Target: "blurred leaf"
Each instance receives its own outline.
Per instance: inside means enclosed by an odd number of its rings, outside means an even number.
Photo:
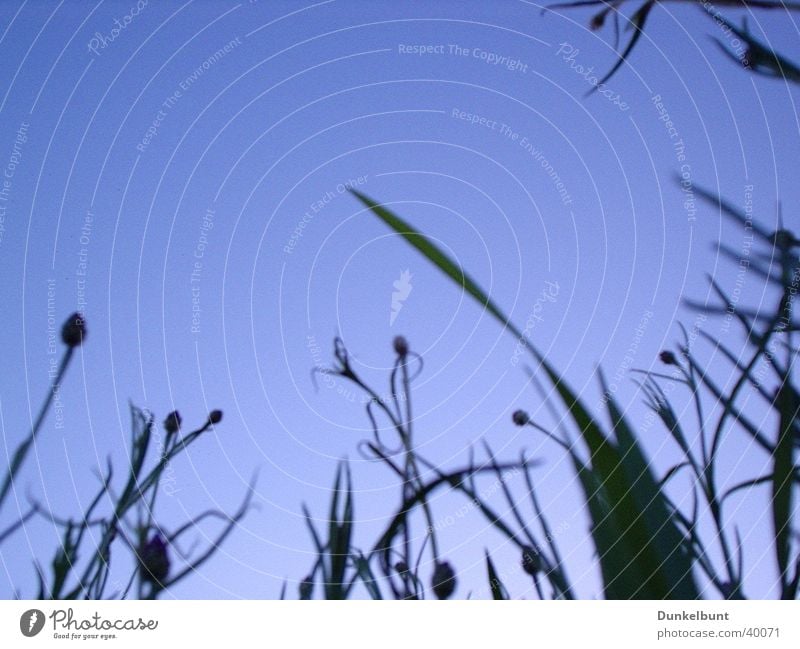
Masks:
[[[770,77],[782,78],[794,82],[800,82],[800,68],[796,65],[759,41],[750,33],[746,26],[740,30],[717,14],[712,16],[714,20],[728,28],[742,40],[748,47],[746,53],[740,58],[726,48],[724,44],[718,39],[714,39],[722,51],[730,58],[755,73]]]
[[[620,55],[618,60],[608,73],[598,82],[588,94],[595,92],[599,87],[607,82],[619,69],[626,61],[642,34],[644,29],[645,24],[650,12],[656,3],[655,0],[648,0],[645,4],[638,9],[630,18],[629,27],[635,31],[624,51]]]
[[[751,227],[754,233],[757,234],[761,241],[765,242],[771,245],[774,241],[773,234],[762,227],[742,212],[723,199],[716,195],[695,184],[693,187],[693,191],[710,204],[717,206],[725,216],[744,228]],[[681,180],[680,175],[675,175],[676,182],[680,184]]]
[[[53,573],[53,585],[51,591],[51,599],[60,599],[62,590],[68,576],[77,560],[77,549],[73,535],[75,528],[74,523],[68,522],[65,529],[61,546],[57,551],[52,563]]]

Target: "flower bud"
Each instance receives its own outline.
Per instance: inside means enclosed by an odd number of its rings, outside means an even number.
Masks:
[[[209,424],[216,424],[220,422],[222,418],[223,414],[221,410],[214,410],[209,413],[208,420]]]
[[[140,574],[142,580],[161,587],[169,572],[170,562],[167,551],[167,547],[165,542],[161,535],[157,533],[138,551]]]
[[[405,358],[409,351],[409,346],[407,340],[402,336],[396,336],[393,341],[393,346],[394,350],[400,358]]]
[[[521,427],[527,425],[530,420],[528,413],[523,410],[519,409],[514,411],[512,415],[512,420],[514,424]]]
[[[542,571],[541,559],[538,552],[532,547],[527,546],[523,549],[522,554],[521,565],[523,570],[529,575],[534,576]]]
[[[433,591],[437,598],[441,600],[449,598],[455,590],[456,584],[456,578],[454,570],[448,562],[437,562],[434,571],[431,582]]]
[[[87,332],[84,318],[79,312],[75,312],[67,319],[62,327],[62,340],[68,347],[73,348],[81,345],[87,334]]]
[[[661,362],[667,365],[678,365],[677,359],[674,353],[670,351],[662,351],[659,355]]]
[[[182,418],[177,410],[175,410],[167,415],[163,423],[164,428],[167,434],[171,435],[177,432],[180,428],[182,422]]]
[[[592,31],[596,31],[602,28],[605,22],[606,16],[605,12],[601,11],[591,18],[590,23],[590,28]]]

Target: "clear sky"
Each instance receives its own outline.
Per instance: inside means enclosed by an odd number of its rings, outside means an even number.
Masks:
[[[586,97],[592,79],[614,64],[613,30],[589,31],[587,11],[542,14],[533,2],[240,2],[3,2],[0,7],[0,163],[5,179],[0,239],[3,315],[0,424],[6,449],[22,440],[48,386],[48,291],[54,299],[56,323],[78,308],[86,314],[90,334],[62,388],[63,422],[51,414],[18,488],[62,512],[78,513],[96,489],[91,472],[111,454],[121,472],[129,433],[128,402],[151,409],[159,420],[177,407],[190,427],[215,407],[225,411],[223,423],[173,466],[173,490],[158,513],[167,529],[212,505],[232,511],[258,469],[257,507],[201,573],[166,596],[272,598],[287,578],[291,594],[314,560],[299,504],[324,517],[337,460],[353,461],[359,543],[366,548],[400,498],[395,478],[385,468],[361,461],[356,446],[370,431],[362,404],[340,382],[313,388],[311,369],[332,362],[333,338],[339,333],[371,385],[386,385],[394,335],[403,334],[426,363],[414,387],[417,438],[424,455],[444,468],[466,463],[470,444],[488,441],[502,459],[515,459],[523,446],[544,460],[539,475],[543,499],[582,597],[598,594],[586,521],[570,467],[560,452],[510,422],[512,410],[541,406],[514,357],[515,340],[345,192],[346,183],[391,207],[446,248],[524,328],[531,317],[530,336],[593,406],[600,402],[594,367],[620,377],[616,394],[640,423],[646,415],[625,367],[652,367],[660,350],[679,339],[678,321],[691,325],[694,315],[680,305],[681,294],[704,299],[708,272],[731,288],[734,277],[711,247],[720,238],[738,249],[743,235],[675,183],[676,173],[742,207],[750,191],[757,221],[772,229],[779,197],[790,228],[799,199],[797,91],[778,81],[754,77],[723,56],[710,37],[726,38],[697,7],[657,6],[629,62],[607,83],[607,93]],[[486,596],[482,548],[490,547],[515,596],[534,596],[515,553],[473,510],[442,531],[442,547],[462,577],[457,596]],[[0,550],[0,596],[33,595],[32,555],[48,564],[58,540],[51,526],[38,521]],[[784,54],[799,52],[795,16],[762,12],[749,17],[750,27]],[[753,499],[738,512],[756,548],[769,536],[761,500]],[[663,431],[653,426],[643,441],[662,470],[676,456]],[[730,474],[756,474],[763,457],[741,462],[744,446],[731,455]],[[436,517],[458,513],[464,501],[448,496],[435,500]],[[709,321],[705,330],[735,345],[737,334]],[[755,552],[751,569],[768,574],[772,560]],[[761,290],[752,276],[743,290],[758,303]],[[394,307],[395,281],[411,287]],[[775,595],[767,576],[754,596]]]

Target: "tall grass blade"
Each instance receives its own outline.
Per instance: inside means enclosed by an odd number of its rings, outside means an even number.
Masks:
[[[636,509],[647,529],[648,535],[647,541],[652,550],[654,563],[651,567],[652,574],[664,577],[663,588],[667,588],[667,597],[682,599],[700,598],[693,579],[692,566],[686,540],[679,530],[671,514],[664,496],[634,434],[612,396],[606,402],[616,439],[618,452],[631,492]],[[609,393],[604,377],[600,374],[603,393]]]

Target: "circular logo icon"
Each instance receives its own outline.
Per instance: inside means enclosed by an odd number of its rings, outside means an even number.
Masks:
[[[43,629],[45,622],[45,616],[43,612],[37,609],[30,609],[23,613],[20,619],[20,629],[23,635],[27,637],[32,637],[37,635]]]

